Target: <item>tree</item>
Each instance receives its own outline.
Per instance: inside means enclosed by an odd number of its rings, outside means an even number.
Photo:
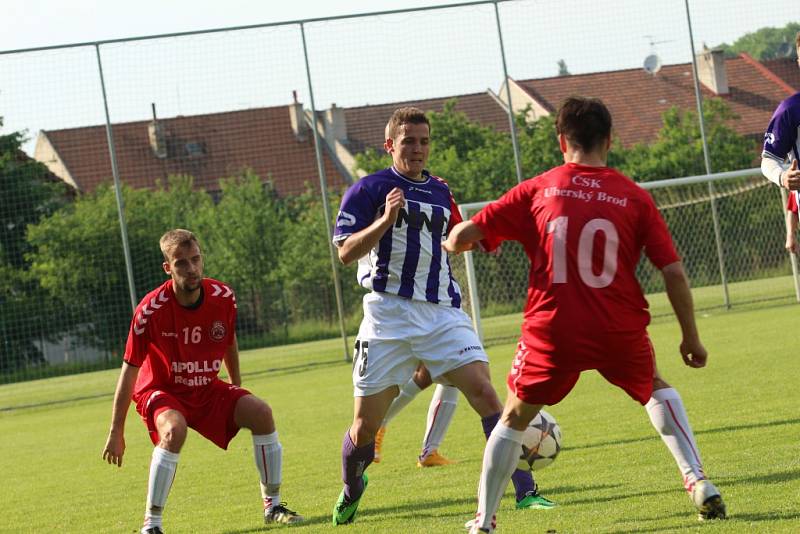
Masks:
[[[765,27],[753,32],[747,33],[739,38],[730,45],[724,43],[720,46],[728,56],[735,56],[742,52],[747,53],[759,61],[784,57],[797,58],[795,38],[800,29],[800,23],[792,22],[781,28]]]
[[[56,327],[61,334],[73,336],[83,344],[111,353],[121,354],[127,335],[132,313],[114,189],[109,186],[101,186],[95,192],[81,197],[29,228],[28,241],[33,250],[29,256],[33,273],[61,312]],[[212,200],[206,193],[193,191],[191,177],[176,177],[169,180],[167,186],[155,190],[133,189],[123,186],[126,219],[138,300],[154,287],[166,279],[161,267],[163,259],[157,241],[166,229],[177,227],[194,227],[195,213],[209,206]]]
[[[251,169],[246,169],[240,175],[220,180],[221,198],[216,206],[209,205],[200,218],[199,236],[203,241],[206,254],[207,273],[224,281],[236,290],[239,313],[239,326],[242,331],[265,333],[276,327],[286,327],[286,314],[282,304],[281,285],[277,271],[288,224],[286,208],[269,181],[263,182]]]
[[[6,135],[0,135],[0,241],[0,373],[11,371],[27,365],[44,363],[44,358],[36,343],[48,336],[55,311],[46,298],[30,271],[30,263],[25,257],[31,250],[25,239],[28,227],[53,212],[66,201],[66,186],[49,179],[49,172],[45,166],[29,158],[20,150],[25,137],[20,131]]]

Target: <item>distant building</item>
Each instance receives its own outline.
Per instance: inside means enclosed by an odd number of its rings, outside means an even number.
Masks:
[[[219,190],[218,180],[250,168],[264,180],[271,180],[280,196],[304,192],[308,183],[316,188],[319,181],[310,112],[295,100],[291,105],[189,116],[153,119],[112,125],[121,181],[133,187],[151,188],[170,175],[193,175],[196,187],[212,192]],[[529,109],[529,121],[554,113],[563,97],[575,94],[599,97],[607,104],[614,118],[615,131],[624,146],[653,141],[662,127],[662,114],[672,106],[695,111],[696,107],[691,63],[663,66],[653,74],[637,69],[523,80],[507,79],[515,112]],[[411,104],[427,111],[440,111],[449,99],[457,99],[456,110],[464,113],[469,119],[504,132],[509,129],[505,83],[499,90],[431,99],[345,108],[333,106],[317,114],[318,131],[323,141],[323,156],[327,181],[330,188],[343,188],[364,173],[356,169],[355,156],[370,148],[382,150],[384,126],[393,109]],[[726,101],[740,118],[731,125],[739,134],[760,138],[777,103],[800,89],[800,70],[792,59],[779,59],[759,63],[747,54],[725,59],[721,51],[707,50],[697,55],[698,70],[704,97],[719,97]],[[92,192],[99,184],[113,180],[104,124],[78,128],[41,131],[36,142],[35,158],[48,166],[52,173],[82,192]]]

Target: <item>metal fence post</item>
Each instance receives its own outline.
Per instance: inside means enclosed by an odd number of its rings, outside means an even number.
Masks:
[[[693,37],[689,4],[688,0],[685,0],[685,5],[691,52],[693,70],[694,84],[698,115],[706,172],[708,174],[712,174],[707,140],[705,132],[702,97],[699,85],[699,79]],[[724,303],[729,310],[731,306],[729,294],[720,226],[715,196],[715,190],[713,184],[709,182],[708,187],[712,212],[712,218],[722,286]]]
[[[126,222],[124,212],[124,200],[122,195],[121,186],[116,156],[115,145],[113,138],[113,132],[110,117],[101,58],[99,44],[95,43],[95,48],[102,93],[106,123],[106,131],[113,176],[123,249],[128,281],[129,292],[132,309],[134,313],[138,302],[136,294]]]
[[[494,7],[499,43],[506,93],[508,118],[515,161],[515,165],[518,183],[522,183],[523,177],[521,163],[521,157],[516,130],[514,111],[512,103],[510,87],[510,80],[508,74],[499,11],[498,4],[495,0]]]
[[[464,253],[465,267],[467,279],[468,290],[470,298],[470,306],[472,317],[473,327],[479,338],[483,342],[484,338],[482,330],[479,296],[478,295],[477,278],[475,273],[473,255],[470,250]],[[467,210],[461,205],[459,209],[463,220],[467,220]]]
[[[308,87],[312,118],[312,127],[314,134],[315,153],[318,169],[325,222],[327,233],[327,239],[331,261],[333,279],[339,317],[341,335],[344,345],[344,361],[351,361],[350,350],[346,332],[344,313],[343,299],[337,261],[337,255],[332,240],[333,236],[327,190],[326,177],[322,153],[321,142],[317,126],[317,119],[316,108],[313,93],[313,87],[310,69],[305,35],[304,24],[300,22],[300,26]]]

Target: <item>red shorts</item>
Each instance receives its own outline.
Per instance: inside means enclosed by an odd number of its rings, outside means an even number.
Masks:
[[[237,401],[242,397],[252,394],[247,390],[217,379],[190,395],[174,395],[164,390],[156,388],[137,393],[136,409],[145,422],[152,442],[157,445],[160,440],[155,422],[159,415],[166,410],[172,409],[180,412],[186,420],[187,425],[223,449],[227,449],[228,444],[237,434],[239,429],[234,420],[234,412]]]
[[[635,400],[644,405],[651,398],[655,365],[655,357],[653,347],[646,332],[606,334],[590,338],[574,339],[560,343],[550,343],[527,339],[520,342],[507,381],[508,386],[520,400],[529,404],[553,405],[561,401],[575,385],[582,371],[595,369],[611,383],[619,387]]]

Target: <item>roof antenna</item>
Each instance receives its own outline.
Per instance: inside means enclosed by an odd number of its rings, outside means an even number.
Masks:
[[[658,71],[662,68],[662,62],[660,58],[656,53],[655,49],[655,45],[670,42],[673,40],[666,40],[654,41],[654,36],[650,35],[642,36],[647,39],[650,45],[650,54],[644,59],[643,68],[648,74],[655,76]]]

